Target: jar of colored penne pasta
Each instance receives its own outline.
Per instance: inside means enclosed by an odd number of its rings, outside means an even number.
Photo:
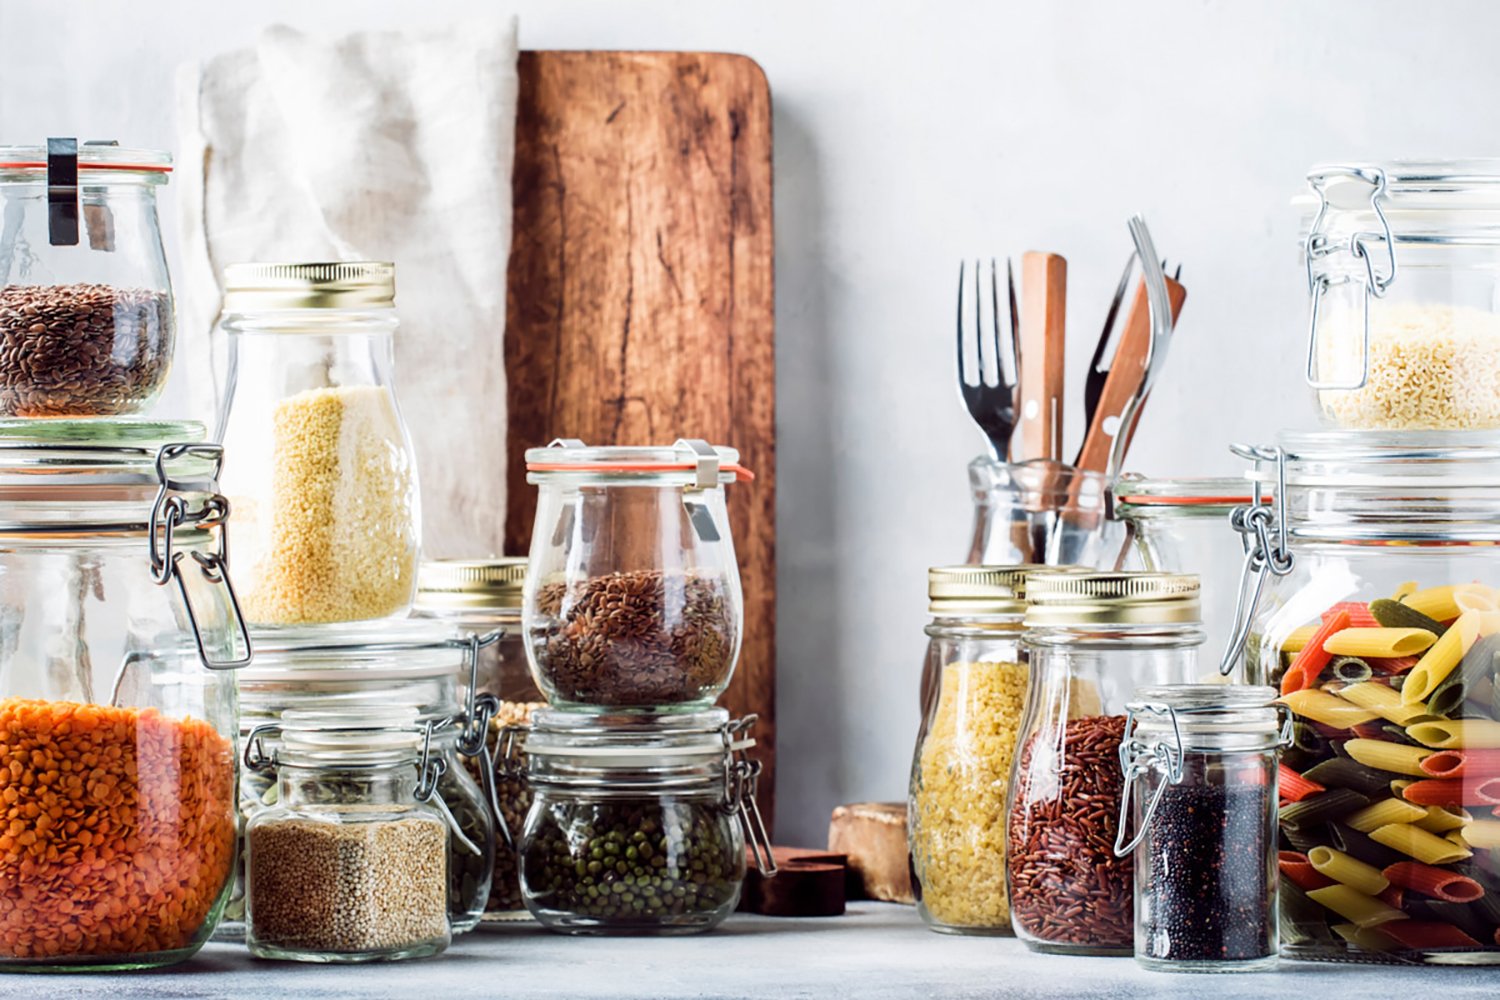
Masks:
[[[1251,538],[1245,593],[1261,595],[1246,617],[1245,673],[1276,686],[1293,719],[1292,743],[1281,754],[1279,828],[1282,953],[1301,959],[1403,963],[1500,963],[1500,674],[1500,435],[1326,432],[1283,436],[1277,448],[1245,449],[1278,502],[1244,507],[1234,517]]]
[[[1140,688],[1129,705],[1120,756],[1125,785],[1115,849],[1116,856],[1132,856],[1135,870],[1135,958],[1145,968],[1168,972],[1233,972],[1266,970],[1277,963],[1276,779],[1278,750],[1290,737],[1290,722],[1274,703],[1276,692],[1272,688],[1207,684]]]
[[[1027,577],[1023,647],[1029,659],[1030,683],[1007,803],[1006,862],[1011,924],[1030,949],[1049,953],[1130,955],[1134,946],[1132,858],[1114,854],[1124,784],[1118,755],[1127,720],[1127,701],[1142,686],[1188,683],[1196,673],[1196,653],[1204,638],[1200,623],[1199,584],[1196,576],[1119,572],[1036,574]]]

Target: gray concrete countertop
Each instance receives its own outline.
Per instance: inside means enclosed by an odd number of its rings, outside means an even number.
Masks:
[[[389,997],[416,1000],[556,998],[796,998],[877,1000],[909,997],[1166,998],[1311,997],[1318,998],[1393,996],[1458,998],[1500,996],[1500,968],[1413,968],[1285,963],[1274,973],[1214,977],[1148,973],[1128,959],[1054,957],[1031,954],[1016,939],[942,936],[926,930],[910,907],[859,902],[843,918],[795,920],[735,916],[715,933],[685,938],[565,938],[523,924],[483,930],[461,937],[445,955],[430,960],[368,966],[323,966],[255,961],[239,946],[211,945],[188,963],[162,972],[58,977],[0,976],[0,996],[42,1000],[232,997],[236,1000],[324,1000]]]

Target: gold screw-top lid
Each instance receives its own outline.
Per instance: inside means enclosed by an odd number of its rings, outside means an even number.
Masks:
[[[1138,572],[1032,574],[1027,580],[1027,602],[1026,626],[1193,624],[1201,620],[1199,579],[1196,575]]]
[[[239,313],[291,309],[338,309],[389,308],[393,306],[395,293],[394,264],[388,262],[355,261],[311,263],[243,263],[227,265],[224,272],[224,312]]]
[[[484,560],[449,559],[424,561],[419,567],[416,602],[419,607],[444,610],[517,608],[521,606],[523,588],[527,573],[527,559],[523,557],[503,557]]]
[[[1028,574],[1044,571],[1058,571],[1064,568],[1030,564],[1016,565],[961,565],[930,568],[928,575],[929,610],[932,614],[944,616],[1022,614],[1026,610],[1025,589]]]

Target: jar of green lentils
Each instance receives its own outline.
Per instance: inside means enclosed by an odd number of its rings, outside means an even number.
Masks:
[[[747,754],[755,742],[746,735],[755,717],[732,721],[723,708],[672,716],[590,715],[546,709],[535,712],[530,730],[508,730],[509,744],[524,741],[525,770],[534,796],[520,842],[522,896],[528,911],[549,930],[575,934],[686,934],[712,929],[724,920],[737,906],[747,865],[747,837],[762,874],[775,874],[768,836],[754,798],[760,765]]]

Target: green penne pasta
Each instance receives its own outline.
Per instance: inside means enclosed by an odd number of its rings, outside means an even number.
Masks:
[[[1492,678],[1496,668],[1497,656],[1500,656],[1500,633],[1481,637],[1464,656],[1458,668],[1439,684],[1426,703],[1428,713],[1437,716],[1451,716],[1461,708],[1470,694],[1481,682]]]
[[[1329,789],[1338,788],[1350,789],[1366,797],[1383,796],[1389,792],[1389,783],[1402,775],[1377,770],[1357,763],[1344,757],[1335,757],[1324,761],[1303,772],[1305,777]]]
[[[1356,656],[1340,656],[1333,661],[1330,668],[1334,677],[1346,683],[1353,684],[1369,680],[1374,672],[1366,661]]]
[[[1331,838],[1326,826],[1320,825],[1294,828],[1283,827],[1280,832],[1280,838],[1286,849],[1294,850],[1305,854],[1313,849],[1326,843]]]
[[[1370,602],[1370,612],[1382,627],[1393,628],[1415,628],[1424,629],[1440,636],[1446,631],[1445,626],[1415,608],[1394,600],[1386,599],[1378,599]]]
[[[1363,808],[1370,803],[1369,797],[1347,788],[1330,788],[1329,790],[1296,802],[1289,803],[1279,809],[1278,818],[1283,827],[1293,828],[1313,826],[1339,819]]]
[[[1340,850],[1357,859],[1382,870],[1392,864],[1412,860],[1400,852],[1380,843],[1342,823],[1330,823],[1329,828],[1334,845]]]
[[[1329,752],[1329,741],[1319,734],[1316,729],[1307,723],[1296,720],[1293,724],[1293,746],[1299,750],[1323,756]]]
[[[1479,941],[1492,940],[1494,922],[1486,918],[1483,910],[1478,904],[1450,902],[1432,899],[1425,899],[1414,902],[1413,912],[1420,919],[1424,917],[1450,923]]]
[[[1327,918],[1327,911],[1309,898],[1304,890],[1288,879],[1280,879],[1279,903],[1281,940],[1284,945],[1331,939],[1332,935]]]

